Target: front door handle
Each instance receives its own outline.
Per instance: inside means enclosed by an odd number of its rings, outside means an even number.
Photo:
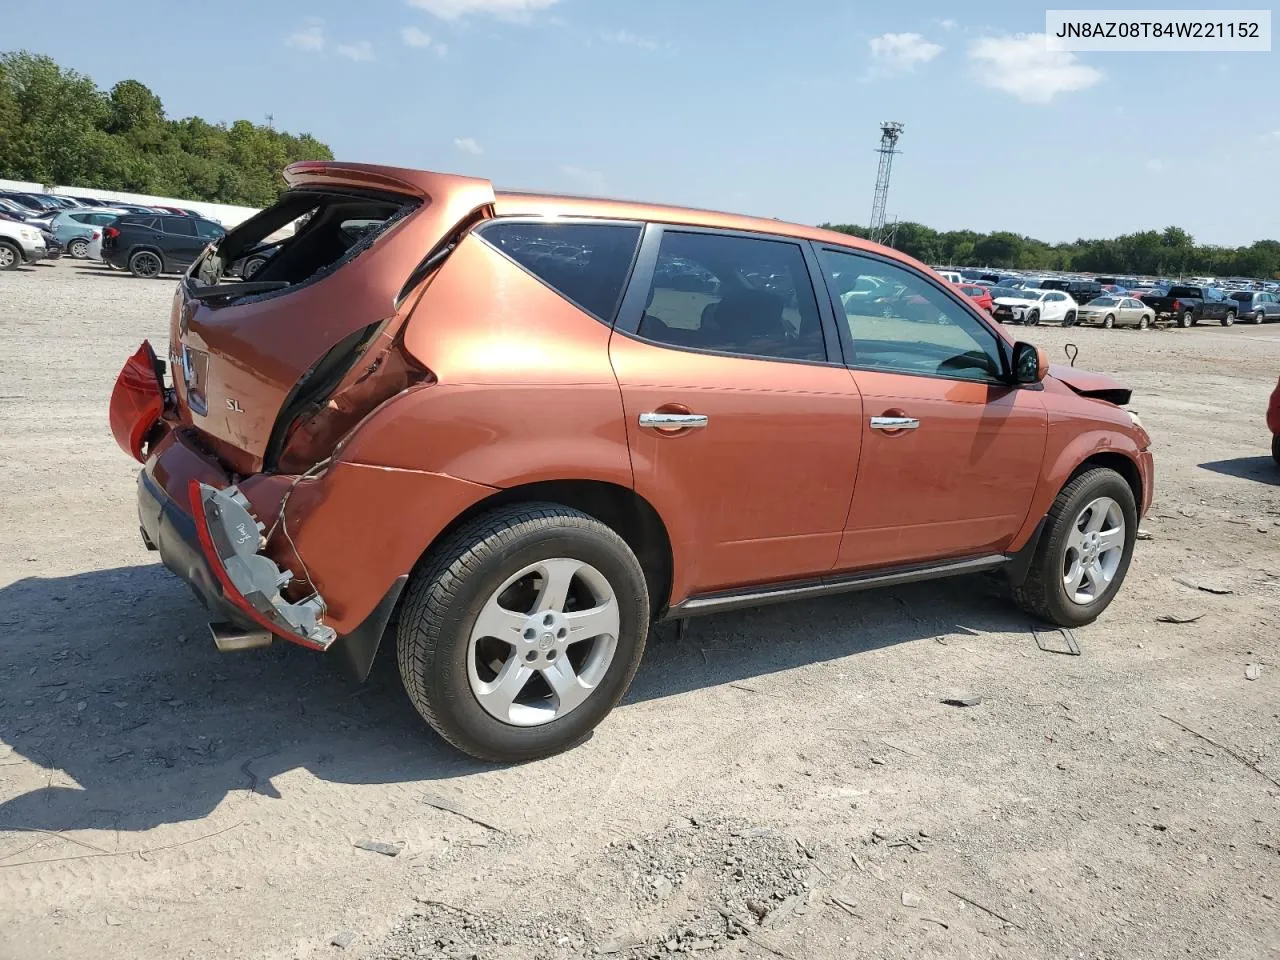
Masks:
[[[887,431],[913,430],[919,428],[919,419],[902,416],[874,416],[870,418],[870,429]]]
[[[708,425],[709,419],[707,415],[688,413],[660,412],[648,412],[639,414],[638,420],[639,426],[671,431],[704,428]]]

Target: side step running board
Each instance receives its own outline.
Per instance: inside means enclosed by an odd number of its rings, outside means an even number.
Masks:
[[[980,557],[822,578],[691,597],[668,610],[664,619],[676,619],[788,601],[815,598],[830,595],[897,585],[997,569],[1007,564],[1010,558],[1004,554]]]

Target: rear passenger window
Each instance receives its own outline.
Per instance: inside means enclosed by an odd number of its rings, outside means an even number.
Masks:
[[[564,297],[605,323],[611,323],[632,265],[641,230],[639,224],[620,224],[553,222],[505,222],[496,219],[480,227],[477,232],[484,239]]]
[[[804,257],[796,243],[710,233],[687,233],[668,230],[663,233],[654,277],[637,335],[662,344],[763,358],[826,361],[826,352],[817,303]]]
[[[196,236],[196,231],[194,223],[189,218],[181,217],[164,217],[162,221],[164,232],[173,235],[188,236],[192,237]]]

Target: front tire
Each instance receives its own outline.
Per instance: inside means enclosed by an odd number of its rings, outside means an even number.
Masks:
[[[1062,327],[1071,327],[1075,325],[1076,321],[1076,315],[1074,311],[1070,311],[1065,314],[1062,323]]]
[[[1038,311],[1032,311],[1027,317],[1025,323],[1032,326],[1039,324],[1040,319],[1040,315]]]
[[[152,279],[157,277],[161,274],[163,265],[158,255],[153,252],[144,250],[131,255],[128,264],[130,272],[136,277],[143,279]]]
[[[1015,601],[1024,611],[1055,625],[1075,628],[1092,622],[1108,607],[1126,576],[1136,539],[1138,520],[1134,494],[1122,476],[1108,468],[1092,468],[1076,476],[1062,489],[1050,510],[1026,580],[1012,588]]]
[[[1227,311],[1221,322],[1222,326],[1229,327],[1234,324],[1236,317],[1236,313],[1233,311]]]
[[[610,527],[579,511],[552,503],[527,503],[498,508],[467,523],[432,553],[410,579],[398,628],[398,661],[406,691],[418,712],[446,741],[476,758],[497,762],[521,762],[552,755],[581,743],[626,693],[642,656],[651,616],[644,572],[631,549]]]
[[[1257,310],[1252,317],[1252,321],[1255,325],[1259,325],[1263,323],[1265,318],[1264,310]]]
[[[7,241],[0,241],[0,271],[11,270],[15,269],[22,264],[24,258],[20,249],[15,245]]]
[[[1115,319],[1114,315],[1107,314],[1103,321],[1103,327],[1109,329],[1113,328],[1115,324]]]

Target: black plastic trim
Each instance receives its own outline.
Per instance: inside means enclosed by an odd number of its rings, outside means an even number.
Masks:
[[[350,633],[340,637],[330,649],[331,653],[340,658],[356,680],[364,683],[370,672],[384,634],[394,612],[399,599],[407,583],[408,574],[401,574],[394,582],[365,620]]]
[[[1042,517],[1029,538],[1022,548],[1015,553],[1009,556],[1009,564],[1007,568],[1007,575],[1010,583],[1016,586],[1021,585],[1027,578],[1041,538],[1047,523],[1047,517]]]
[[[734,590],[691,597],[668,609],[663,619],[676,619],[794,600],[810,599],[830,595],[897,585],[997,569],[1010,563],[1010,556],[997,554],[970,558],[883,569]]]

